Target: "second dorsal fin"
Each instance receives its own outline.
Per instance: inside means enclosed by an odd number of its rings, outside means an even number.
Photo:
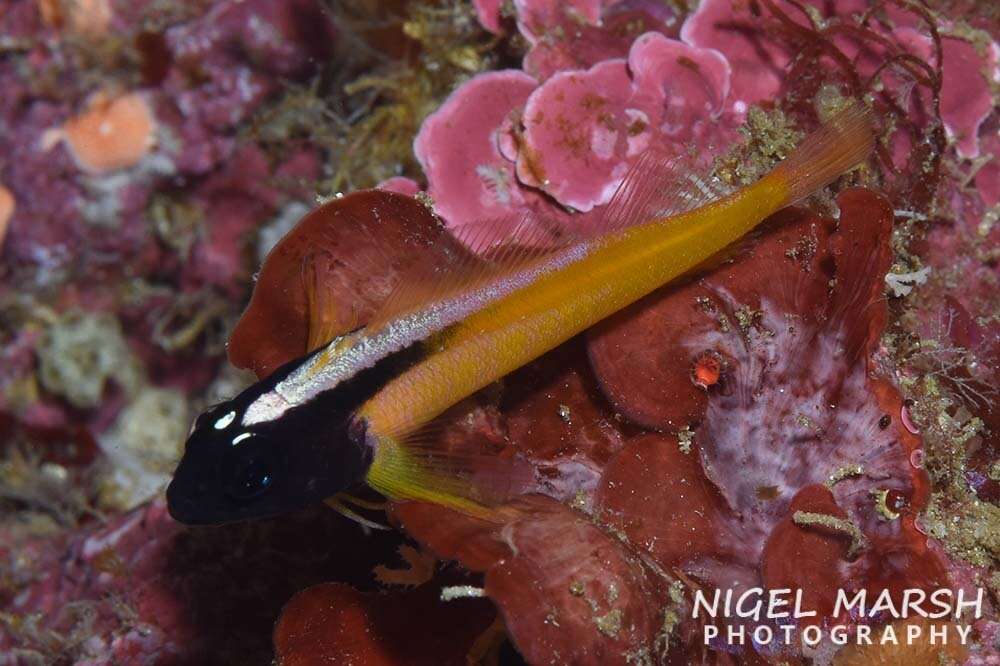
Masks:
[[[559,229],[557,225],[537,216],[525,216],[515,222],[508,219],[487,220],[458,231],[451,237],[468,250],[464,252],[439,251],[433,254],[435,260],[414,265],[409,273],[396,286],[368,322],[372,330],[377,330],[400,316],[425,309],[433,305],[464,294],[513,274],[572,242],[576,237]]]
[[[713,175],[713,166],[694,156],[685,153],[670,155],[654,150],[649,150],[641,155],[632,165],[610,201],[604,209],[599,231],[612,232],[690,211],[722,198],[731,191],[723,182]]]
[[[670,156],[650,150],[632,164],[608,205],[580,215],[572,227],[537,214],[525,214],[515,220],[508,219],[486,220],[458,231],[455,235],[470,253],[437,253],[438,261],[413,266],[413,272],[398,282],[396,288],[368,322],[373,331],[404,314],[421,310],[479,289],[495,289],[499,292],[519,282],[510,278],[526,271],[532,271],[554,253],[578,243],[596,239],[632,226],[691,210],[722,197],[726,192],[716,180],[710,177],[710,169],[685,155]]]

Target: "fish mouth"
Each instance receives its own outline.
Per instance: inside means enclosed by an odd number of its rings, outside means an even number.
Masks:
[[[218,485],[196,475],[187,474],[183,463],[178,468],[165,493],[168,513],[177,522],[188,527],[209,526],[216,526],[253,520],[270,518],[283,512],[267,505],[243,504],[232,501]]]
[[[190,461],[181,460],[166,490],[166,499],[168,512],[173,519],[179,523],[190,526],[221,524],[233,520],[229,515],[222,515],[218,508],[218,503],[211,491],[209,482],[197,474],[193,474],[194,469]]]
[[[182,524],[191,526],[198,525],[211,524],[215,521],[206,520],[205,511],[205,503],[201,502],[189,492],[184,483],[174,478],[167,487],[166,496],[168,513],[176,521]]]
[[[232,509],[217,509],[215,504],[207,494],[203,496],[189,494],[184,486],[175,480],[169,484],[166,492],[167,508],[169,514],[177,522],[188,527],[209,526],[214,526],[243,521],[247,517],[240,515],[236,515]]]
[[[179,490],[176,481],[171,481],[167,488],[166,493],[167,506],[168,512],[173,519],[179,523],[187,525],[196,524],[193,520],[196,515],[196,506],[187,495]]]

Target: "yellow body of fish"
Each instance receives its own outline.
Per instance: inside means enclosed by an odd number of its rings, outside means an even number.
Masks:
[[[584,258],[540,276],[532,284],[514,291],[459,322],[438,338],[423,359],[393,379],[358,410],[378,444],[375,461],[368,473],[369,484],[389,496],[431,501],[466,510],[474,509],[476,503],[455,493],[454,487],[433,474],[422,474],[406,450],[405,439],[456,403],[539,356],[688,271],[737,240],[773,213],[820,188],[867,157],[873,144],[868,114],[851,108],[808,139],[798,151],[761,180],[699,208],[669,217],[639,222],[593,239]]]

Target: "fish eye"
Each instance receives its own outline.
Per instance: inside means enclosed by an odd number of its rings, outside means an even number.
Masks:
[[[266,461],[256,457],[251,457],[241,463],[234,475],[228,489],[229,494],[236,500],[249,500],[257,497],[264,493],[270,486],[273,479],[270,466]]]
[[[226,489],[228,495],[239,501],[246,501],[254,499],[262,495],[272,486],[277,470],[277,462],[275,453],[265,440],[265,438],[246,433],[236,438],[251,440],[241,443],[234,442],[224,469],[231,470]]]

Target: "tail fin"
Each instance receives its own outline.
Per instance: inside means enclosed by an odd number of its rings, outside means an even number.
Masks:
[[[871,111],[856,101],[838,113],[821,127],[805,138],[789,157],[776,167],[770,177],[781,179],[788,193],[787,205],[803,199],[865,161],[875,147],[875,136]]]

